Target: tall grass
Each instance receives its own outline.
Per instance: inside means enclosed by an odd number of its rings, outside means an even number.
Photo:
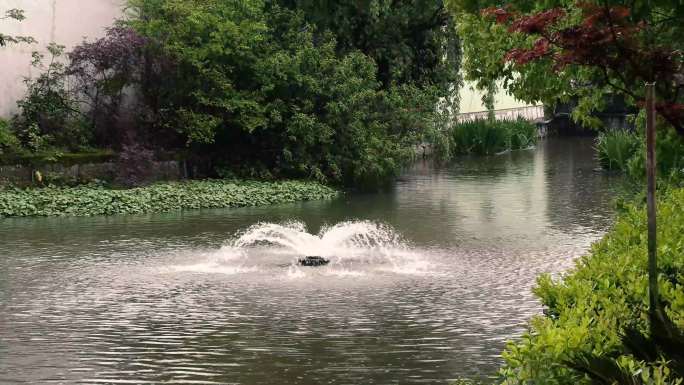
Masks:
[[[642,133],[622,131],[608,131],[600,134],[596,142],[597,155],[602,167],[608,170],[616,170],[624,173],[634,180],[643,180],[646,174],[645,169],[646,156],[645,139]],[[684,185],[684,139],[670,127],[659,125],[657,129],[656,150],[657,156],[657,173],[659,178],[676,185]]]
[[[598,158],[600,163],[603,168],[608,170],[627,171],[628,163],[631,158],[635,155],[639,147],[640,139],[638,135],[624,130],[610,130],[612,131],[601,132],[597,138],[596,143],[596,149]]]
[[[480,119],[457,124],[450,129],[449,136],[451,143],[451,149],[452,155],[473,154],[486,155],[498,153],[511,150],[527,148],[535,144],[537,140],[537,130],[535,125],[522,119],[514,120],[505,120],[497,121]]]

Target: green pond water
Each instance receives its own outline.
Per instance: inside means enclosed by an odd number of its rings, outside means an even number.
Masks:
[[[505,341],[523,333],[528,319],[543,310],[530,291],[538,274],[548,272],[559,275],[612,225],[614,199],[623,181],[597,171],[591,139],[548,139],[534,149],[489,157],[462,158],[443,168],[418,161],[387,192],[369,194],[348,194],[338,200],[243,209],[189,211],[157,215],[79,218],[0,219],[0,384],[33,383],[341,384],[442,383],[461,376],[484,377],[496,373]],[[295,262],[302,255],[321,255],[332,260],[328,267],[300,268]]]

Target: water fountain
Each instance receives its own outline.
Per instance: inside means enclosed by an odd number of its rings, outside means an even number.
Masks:
[[[174,266],[178,270],[201,272],[238,273],[250,272],[275,273],[285,267],[290,277],[298,277],[306,274],[299,268],[314,267],[324,269],[324,273],[343,276],[352,275],[364,275],[372,271],[414,272],[427,266],[421,254],[409,246],[393,228],[382,224],[368,221],[350,221],[324,227],[316,234],[310,233],[302,222],[270,223],[259,223],[251,226],[239,233],[221,249],[209,253],[203,257],[203,263],[187,266]]]

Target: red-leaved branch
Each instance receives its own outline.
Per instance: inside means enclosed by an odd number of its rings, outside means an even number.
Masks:
[[[506,53],[504,60],[520,66],[539,60],[552,60],[554,71],[561,71],[569,65],[579,65],[598,69],[601,76],[601,81],[617,91],[633,97],[639,104],[643,100],[643,82],[656,82],[658,101],[656,108],[659,114],[675,127],[680,134],[684,136],[684,104],[680,103],[680,92],[684,85],[683,53],[657,39],[645,20],[634,20],[628,7],[620,6],[601,6],[585,3],[577,3],[582,13],[581,22],[567,26],[568,11],[562,8],[554,8],[528,15],[522,14],[509,7],[491,7],[481,11],[484,16],[494,18],[498,24],[508,25],[508,32],[537,37],[532,47],[516,47]]]

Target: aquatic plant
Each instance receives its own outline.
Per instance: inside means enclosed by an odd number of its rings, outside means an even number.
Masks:
[[[267,182],[228,180],[204,180],[154,184],[150,186],[131,189],[112,189],[101,186],[91,185],[72,187],[49,187],[38,189],[28,189],[8,188],[0,190],[0,217],[53,216],[83,216],[148,213],[176,211],[190,209],[237,207],[264,205],[302,201],[331,199],[338,195],[338,191],[315,182],[305,181],[289,181]]]
[[[659,350],[666,351],[662,339],[655,338],[648,317],[648,301],[646,239],[646,216],[643,208],[634,205],[625,207],[613,230],[601,241],[594,245],[590,253],[577,261],[576,267],[560,280],[555,280],[547,275],[540,277],[535,292],[545,306],[544,316],[538,316],[531,321],[530,330],[518,340],[509,343],[504,354],[505,364],[500,373],[504,384],[534,383],[543,384],[595,384],[587,375],[588,370],[594,371],[597,367],[614,373],[618,370],[629,373],[629,384],[680,384],[684,381],[676,369],[683,363],[672,361],[680,358],[670,355],[657,355],[646,360],[644,354],[629,348],[637,333],[644,334],[643,341],[654,339]],[[680,329],[684,324],[684,189],[671,189],[659,202],[658,215],[659,219],[658,238],[659,288],[665,312]],[[642,342],[642,350],[649,346]]]
[[[450,130],[450,147],[453,155],[468,154],[478,154],[483,155],[499,153],[504,151],[527,148],[535,144],[537,140],[537,131],[535,125],[527,121],[521,119],[515,120],[502,120],[498,121],[492,120],[479,119],[460,123],[453,126]]]
[[[610,130],[600,133],[596,140],[596,149],[598,158],[601,165],[604,169],[626,171],[627,165],[630,158],[634,156],[639,146],[640,138],[635,134],[631,132],[623,130]]]
[[[646,157],[645,140],[642,133],[622,131],[605,131],[598,136],[596,144],[597,155],[603,169],[621,171],[634,180],[645,180],[645,161]],[[656,142],[657,166],[657,175],[669,185],[678,185],[684,181],[684,139],[675,132],[671,127],[661,126],[658,130]]]

